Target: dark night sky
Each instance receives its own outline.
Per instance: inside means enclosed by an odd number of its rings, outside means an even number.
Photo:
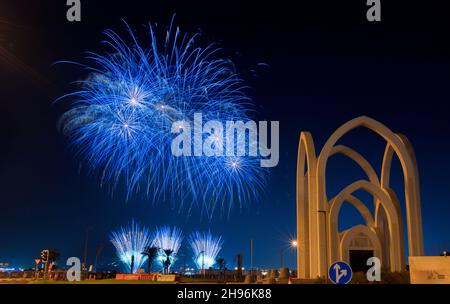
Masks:
[[[425,249],[428,256],[450,248],[450,159],[450,123],[448,105],[450,98],[450,56],[448,11],[430,0],[415,6],[409,1],[383,1],[382,24],[372,24],[365,20],[365,0],[339,1],[301,1],[296,8],[286,1],[246,4],[229,1],[145,1],[82,1],[82,23],[74,24],[65,21],[65,1],[41,1],[42,4],[11,0],[0,3],[0,114],[1,150],[0,155],[0,261],[8,261],[17,266],[30,267],[42,248],[57,248],[62,254],[61,265],[68,256],[82,256],[85,229],[90,227],[89,260],[92,264],[96,245],[103,242],[102,265],[114,260],[114,251],[108,240],[108,232],[134,218],[150,227],[163,224],[178,225],[187,234],[196,229],[208,229],[223,236],[225,244],[221,255],[234,267],[233,256],[240,251],[244,254],[244,263],[248,266],[250,239],[254,239],[256,266],[274,266],[279,264],[279,254],[295,231],[295,180],[297,141],[301,130],[312,132],[318,151],[333,131],[343,123],[360,115],[367,115],[408,136],[416,151],[420,170]],[[87,75],[79,69],[65,65],[51,66],[57,60],[82,60],[84,51],[100,50],[101,31],[111,28],[119,32],[124,30],[121,17],[141,32],[145,23],[168,24],[173,13],[177,13],[176,22],[183,30],[191,33],[201,30],[204,41],[214,41],[224,48],[225,55],[233,60],[242,76],[252,88],[250,92],[260,120],[279,120],[281,128],[281,161],[272,171],[267,193],[258,202],[248,202],[242,210],[235,210],[228,216],[217,216],[211,221],[195,213],[189,217],[161,202],[156,206],[151,202],[136,196],[127,202],[122,192],[117,190],[113,196],[100,186],[99,178],[87,174],[68,149],[66,139],[56,130],[56,121],[64,108],[52,104],[54,99],[70,91],[69,82]],[[357,149],[370,160],[375,168],[380,167],[384,143],[371,132],[357,130],[344,138],[344,142]],[[349,182],[363,177],[363,173],[345,158],[335,157],[328,167],[329,198]],[[341,213],[342,229],[362,221],[350,207]],[[394,163],[393,187],[400,192],[403,185],[399,163]],[[292,267],[295,261],[294,251],[286,254],[286,263]],[[180,252],[189,253],[185,242]],[[269,64],[269,69],[257,65],[261,62]]]

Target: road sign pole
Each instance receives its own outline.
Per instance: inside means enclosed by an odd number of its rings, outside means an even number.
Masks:
[[[35,259],[35,279],[38,279],[38,266],[40,262],[40,259]]]

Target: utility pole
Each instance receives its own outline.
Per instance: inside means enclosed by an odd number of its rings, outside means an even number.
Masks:
[[[203,276],[204,280],[206,276],[206,272],[204,264],[205,260],[205,251],[202,251],[202,266],[203,272]]]
[[[250,242],[250,256],[251,260],[250,265],[251,263],[250,271],[250,275],[253,281],[253,239],[251,239]]]
[[[87,260],[88,243],[89,231],[89,230],[88,227],[85,231],[85,237],[84,252],[83,265],[86,270],[87,266],[87,264],[86,266]]]
[[[241,253],[239,253],[236,255],[237,263],[237,276],[240,280],[242,277],[242,262],[243,258]]]
[[[94,267],[95,274],[97,271],[97,266],[98,258],[100,254],[103,249],[103,243],[101,243],[97,246],[96,253]]]
[[[84,257],[83,262],[84,270],[87,270],[87,260],[88,248],[89,230],[91,229],[89,226],[87,229],[86,227],[85,236],[84,253]]]
[[[282,267],[283,269],[283,257],[284,251],[281,251],[280,258],[280,271],[281,269]]]
[[[35,259],[35,265],[36,263],[35,270],[35,278],[38,279],[38,266],[41,260],[39,259]]]

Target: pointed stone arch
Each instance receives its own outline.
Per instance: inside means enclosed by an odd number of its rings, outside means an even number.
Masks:
[[[376,172],[370,163],[359,153],[351,148],[344,145],[337,145],[332,148],[329,158],[330,157],[337,154],[341,154],[346,156],[355,162],[364,171],[368,178],[370,182],[379,186],[380,182],[376,173]]]
[[[400,161],[405,179],[405,199],[407,219],[409,252],[411,256],[419,255],[423,255],[423,239],[421,227],[421,222],[420,203],[417,196],[414,180],[417,179],[414,162],[408,150],[398,136],[385,126],[379,122],[366,116],[361,116],[346,123],[337,129],[330,137],[325,144],[317,160],[317,170],[316,174],[317,182],[317,210],[326,210],[327,199],[325,174],[327,162],[333,148],[338,140],[350,131],[359,127],[364,127],[373,131],[382,137],[390,145]],[[324,258],[326,249],[325,239],[320,238],[318,255]],[[326,275],[326,259],[322,258],[320,263],[321,267],[320,275]],[[322,230],[325,228],[321,225],[318,230]],[[321,224],[324,221],[320,220]]]
[[[370,182],[376,185],[380,186],[380,181],[376,172],[370,163],[359,153],[353,149],[344,145],[337,145],[333,147],[333,148],[330,154],[330,158],[334,155],[340,154],[345,156],[354,161],[365,173]],[[374,196],[374,207],[376,206],[377,202],[376,198]]]
[[[361,234],[365,235],[371,242],[374,250],[374,256],[379,258],[383,266],[382,254],[381,256],[382,247],[375,230],[370,227],[362,225],[357,225],[343,232],[340,238],[339,245],[339,259],[348,263],[350,263],[349,253],[350,245],[351,241],[357,236]]]
[[[379,187],[365,180],[360,180],[351,184],[345,188],[337,195],[332,199],[328,205],[329,209],[328,214],[328,255],[328,264],[331,264],[339,258],[339,243],[338,220],[339,212],[342,205],[348,198],[351,194],[358,190],[363,190],[372,194],[380,203],[386,211],[389,230],[389,245],[390,250],[389,254],[390,266],[391,271],[401,271],[403,266],[402,248],[401,229],[400,215],[392,200],[391,195]],[[363,215],[368,212],[370,215],[370,212],[365,205],[356,205],[355,206],[366,219],[367,215]],[[366,226],[370,228],[376,229],[376,226],[373,222]],[[374,226],[369,226],[371,224]]]
[[[410,252],[412,248],[418,247],[415,252],[420,252],[416,255],[423,255],[423,250],[422,221],[420,203],[420,194],[419,175],[416,157],[414,150],[410,142],[406,136],[402,134],[395,134],[403,144],[412,161],[412,171],[413,173],[408,181],[406,174],[404,177],[405,188],[407,183],[409,184],[412,190],[409,195],[414,197],[414,201],[419,204],[418,208],[412,208],[407,202],[408,198],[406,190],[405,191],[405,199],[407,218],[408,236],[408,244]],[[382,167],[381,171],[380,184],[382,188],[389,189],[395,194],[395,193],[390,187],[390,179],[392,162],[395,154],[395,150],[391,144],[387,143],[383,157]],[[379,227],[381,233],[384,227],[382,223],[385,218],[385,213],[383,209],[384,208],[376,207],[375,212],[375,219]],[[401,210],[399,203],[398,204],[398,209]],[[419,239],[414,239],[419,235]]]
[[[315,223],[311,219],[315,211],[313,211],[316,204],[315,200],[316,182],[315,174],[316,162],[316,155],[314,143],[312,136],[309,132],[302,132],[300,136],[299,142],[297,164],[297,182],[296,186],[297,214],[297,242],[298,246],[297,263],[301,267],[298,267],[298,276],[306,278],[311,277],[311,265],[316,265],[318,258],[310,255],[311,250],[317,246],[317,241],[314,237],[317,230]],[[312,269],[313,272],[317,272],[317,269]]]

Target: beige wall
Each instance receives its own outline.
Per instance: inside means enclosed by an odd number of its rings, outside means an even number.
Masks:
[[[450,284],[450,257],[438,256],[418,256],[414,257],[409,257],[410,270],[411,284]]]

